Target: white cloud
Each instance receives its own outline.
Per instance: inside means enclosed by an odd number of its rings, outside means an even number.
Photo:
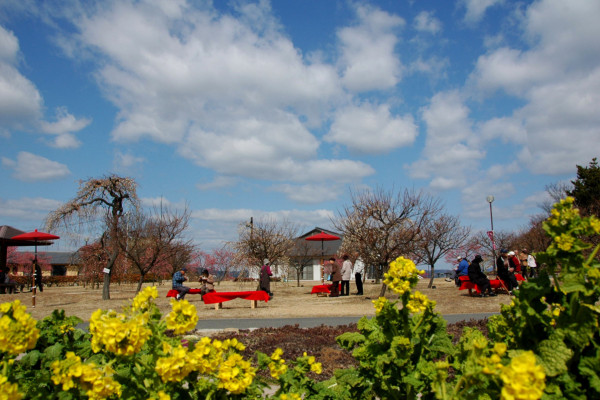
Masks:
[[[290,199],[299,203],[308,204],[316,204],[328,201],[336,200],[343,194],[343,189],[338,186],[326,184],[316,184],[296,185],[285,184],[281,185],[275,185],[270,189],[276,191],[286,194],[285,195]]]
[[[195,186],[200,190],[205,190],[218,189],[228,187],[235,185],[239,181],[235,178],[226,176],[217,176],[213,181],[205,183],[199,183]]]
[[[437,190],[446,190],[463,186],[467,184],[466,175],[476,170],[479,160],[483,158],[484,153],[479,147],[477,139],[470,128],[472,123],[469,118],[469,110],[464,104],[461,96],[457,91],[438,93],[432,98],[431,104],[423,109],[423,119],[427,126],[427,136],[422,158],[410,166],[411,176],[415,178],[427,179],[431,178],[430,186]]]
[[[7,219],[11,218],[37,222],[42,221],[47,217],[48,213],[59,208],[63,203],[57,200],[37,197],[37,198],[0,199],[0,216]],[[14,227],[21,229],[20,227],[16,226]]]
[[[146,158],[138,156],[128,152],[124,153],[119,151],[115,153],[113,163],[113,167],[116,171],[125,172],[132,171],[146,162]]]
[[[503,47],[480,57],[471,78],[479,88],[488,93],[500,89],[518,98],[526,104],[508,117],[493,119],[481,125],[483,136],[488,139],[500,138],[506,142],[519,144],[521,148],[517,152],[519,162],[535,173],[548,174],[562,174],[572,172],[574,163],[586,163],[598,153],[595,146],[581,146],[581,143],[600,143],[600,133],[597,128],[600,120],[596,105],[600,103],[600,43],[589,38],[600,36],[600,27],[596,22],[600,16],[600,3],[581,0],[565,2],[557,0],[546,0],[533,3],[527,10],[522,24],[528,39],[534,45],[526,50]]]
[[[208,209],[196,210],[192,212],[192,218],[208,221],[217,221],[233,223],[243,223],[252,217],[256,220],[261,219],[272,219],[278,221],[301,221],[308,226],[325,226],[330,225],[330,222],[334,215],[333,211],[322,209],[308,211],[295,209],[289,210],[268,211],[248,209],[218,209],[212,208]]]
[[[426,11],[421,11],[415,18],[413,23],[414,27],[417,31],[427,32],[431,34],[435,34],[441,31],[442,27],[441,21],[435,17],[434,17],[433,13]]]
[[[488,8],[492,7],[496,5],[504,2],[504,0],[461,0],[466,9],[465,21],[470,22],[476,22],[480,21],[483,17]]]
[[[360,23],[356,26],[343,28],[338,31],[338,38],[341,44],[342,52],[341,68],[343,72],[343,80],[345,87],[352,91],[359,92],[393,88],[401,79],[403,66],[394,50],[399,40],[394,31],[404,26],[405,22],[402,18],[367,6],[359,6],[357,12]]]
[[[14,34],[0,26],[0,130],[7,130],[15,128],[19,128],[27,125],[29,120],[39,118],[42,104],[42,98],[34,85],[17,70],[16,65],[19,49],[18,41]]]
[[[336,111],[330,131],[325,137],[325,141],[341,143],[356,153],[380,153],[392,151],[393,149],[409,145],[413,143],[418,133],[417,128],[411,115],[406,115],[402,117],[395,117],[391,115],[388,104],[377,105],[366,103],[357,106],[350,106]]]
[[[19,152],[16,161],[5,157],[2,158],[2,164],[8,168],[13,169],[13,176],[17,179],[29,182],[54,180],[63,178],[71,174],[71,173],[66,165],[50,160],[44,157],[38,156],[28,152]]]

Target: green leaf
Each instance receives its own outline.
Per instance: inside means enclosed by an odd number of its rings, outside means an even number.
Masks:
[[[587,357],[581,359],[579,369],[582,375],[587,377],[590,388],[597,392],[595,397],[600,396],[600,378],[599,374],[600,368],[600,360],[597,353],[594,357]]]
[[[27,367],[32,368],[36,366],[40,360],[41,354],[38,350],[32,350],[26,354],[21,358],[19,362],[23,367]]]
[[[48,346],[44,352],[45,356],[50,360],[57,360],[61,358],[62,358],[62,351],[64,347],[61,343],[57,343],[49,347]]]
[[[567,363],[573,355],[573,353],[560,338],[558,334],[557,334],[548,339],[540,342],[536,352],[539,358],[547,376],[555,376],[567,372]]]
[[[359,345],[362,345],[367,340],[363,334],[356,332],[347,332],[335,338],[338,344],[345,349],[350,350]]]

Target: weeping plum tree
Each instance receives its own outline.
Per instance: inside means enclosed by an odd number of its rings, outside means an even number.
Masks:
[[[100,240],[101,245],[108,253],[103,282],[103,300],[110,300],[110,281],[112,270],[119,253],[119,247],[117,243],[121,221],[125,213],[129,210],[136,211],[139,207],[139,200],[136,193],[137,183],[131,178],[110,175],[99,178],[91,178],[85,181],[80,181],[79,189],[75,197],[51,213],[46,219],[46,229],[50,231],[62,230],[66,232],[72,232],[82,225],[97,225],[102,232]]]

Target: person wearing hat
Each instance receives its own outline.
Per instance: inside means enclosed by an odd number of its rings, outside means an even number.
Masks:
[[[497,272],[498,276],[504,283],[509,293],[512,294],[512,291],[518,289],[518,283],[514,274],[516,267],[510,256],[508,255],[509,251],[505,249],[502,249],[496,263]]]
[[[207,293],[213,292],[215,291],[214,286],[214,276],[210,275],[208,270],[204,268],[199,278],[199,282],[203,283],[202,284],[201,289],[201,294],[202,296]]]
[[[189,292],[190,288],[182,284],[187,280],[186,274],[187,268],[183,267],[180,271],[175,272],[173,276],[172,283],[172,289],[178,291],[176,299],[179,300],[183,300],[186,294]]]
[[[457,259],[458,264],[454,271],[455,271],[455,275],[454,277],[456,286],[460,286],[460,281],[459,277],[462,276],[467,276],[468,274],[469,263],[466,257],[458,256]]]
[[[486,275],[482,271],[480,264],[483,260],[481,256],[477,254],[470,264],[468,268],[468,272],[469,280],[475,284],[476,284],[480,292],[481,297],[496,296],[496,294],[492,290],[490,282]]]
[[[270,262],[268,259],[264,259],[263,264],[261,268],[260,275],[260,279],[259,286],[260,290],[267,292],[270,297],[274,296],[270,289],[270,277],[272,276],[272,272],[270,266]]]

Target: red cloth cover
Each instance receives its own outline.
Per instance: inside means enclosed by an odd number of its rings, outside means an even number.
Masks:
[[[322,285],[317,285],[312,288],[311,293],[311,294],[320,293],[331,293],[331,291],[333,284],[324,284]],[[341,283],[339,286],[339,291],[341,291]]]
[[[171,297],[176,298],[178,291],[173,289],[169,290],[166,296],[167,297]],[[190,294],[201,294],[201,289],[197,288],[199,289],[189,289],[191,290],[187,293]]]
[[[269,296],[267,292],[263,291],[247,291],[243,292],[214,292],[208,293],[203,296],[203,303],[208,304],[220,303],[232,300],[238,298],[249,300],[259,300],[263,301],[268,302]]]

